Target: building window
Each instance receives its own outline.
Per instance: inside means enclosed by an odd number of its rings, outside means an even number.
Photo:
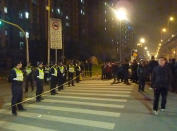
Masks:
[[[26,32],[26,38],[29,38],[29,32]]]
[[[6,31],[4,32],[6,37],[8,34],[7,30],[4,30]]]
[[[61,11],[58,7],[57,12],[59,14],[61,14]]]
[[[19,35],[21,38],[25,36],[24,35],[23,32],[19,32]]]
[[[107,19],[105,19],[105,24],[107,21]]]
[[[67,27],[71,26],[70,25],[68,22],[64,25]]]
[[[105,6],[107,5],[106,1],[105,4],[104,2]]]
[[[105,32],[107,30],[106,26],[105,28]]]
[[[20,49],[23,49],[24,45],[24,42],[20,41],[19,45]]]
[[[22,19],[23,19],[23,13],[21,11],[19,14],[19,18]]]
[[[67,16],[66,15],[66,19],[69,20],[69,17]]]
[[[6,13],[7,15],[8,11],[7,7],[4,7],[4,13]]]
[[[80,0],[82,1],[80,2],[84,4],[84,0]]]
[[[29,12],[25,12],[25,18],[28,19],[29,19]]]

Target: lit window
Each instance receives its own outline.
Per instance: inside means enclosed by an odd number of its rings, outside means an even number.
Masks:
[[[23,15],[20,11],[19,16],[20,17],[18,18],[23,19]]]
[[[61,14],[61,10],[58,8],[57,10],[58,14]]]
[[[83,10],[81,8],[81,14],[83,14]]]
[[[80,0],[82,1],[80,2],[84,4],[84,0]]]
[[[65,25],[68,27],[71,25],[67,22]]]
[[[105,24],[107,21],[107,19],[105,19]]]
[[[52,9],[52,12],[54,12],[54,9]]]
[[[26,38],[29,38],[29,32],[26,32]]]
[[[4,13],[8,14],[6,13],[8,13],[7,7],[4,7]]]
[[[85,15],[85,12],[83,12],[83,15]]]
[[[105,32],[107,30],[106,26],[105,28]]]
[[[67,15],[66,17],[67,21],[69,18]]]
[[[29,12],[25,12],[25,18],[28,19],[29,19]]]
[[[5,30],[5,34],[7,37],[8,33],[7,30]]]
[[[104,2],[105,6],[107,5],[106,1],[105,4]]]
[[[21,38],[25,36],[24,35],[23,32],[19,32],[19,35]]]
[[[22,48],[23,50],[24,44],[24,42],[20,41],[19,45],[21,50]]]

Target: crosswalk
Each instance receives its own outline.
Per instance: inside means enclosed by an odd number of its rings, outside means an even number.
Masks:
[[[22,129],[33,131],[101,131],[114,130],[116,125],[115,119],[121,119],[121,110],[125,110],[125,105],[131,95],[133,88],[130,86],[121,85],[119,86],[110,84],[110,81],[92,80],[86,80],[88,81],[83,81],[74,87],[65,87],[65,90],[61,91],[59,94],[54,96],[46,95],[44,100],[40,103],[26,104],[25,106],[27,111],[23,112],[19,112],[17,117],[12,116],[10,111],[5,109],[1,109],[0,113],[3,117],[3,120],[0,119],[0,131],[18,131]]]

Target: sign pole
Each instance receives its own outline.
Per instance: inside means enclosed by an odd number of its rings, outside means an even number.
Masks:
[[[55,49],[55,63],[56,65],[58,61],[57,60],[58,58],[57,49]]]
[[[47,62],[49,66],[50,64],[50,10],[51,4],[50,0],[48,0],[48,56],[46,57],[48,57],[47,61],[49,62]]]

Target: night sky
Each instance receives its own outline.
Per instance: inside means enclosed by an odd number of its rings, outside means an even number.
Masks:
[[[139,36],[140,37],[145,37],[147,40],[147,45],[152,52],[155,51],[157,43],[159,43],[160,39],[160,29],[165,26],[167,25],[167,21],[169,16],[172,15],[174,15],[177,10],[177,0],[120,0],[118,3],[119,6],[125,6],[125,9],[126,7],[130,18],[130,22],[134,25],[135,29],[136,37],[138,43]]]

